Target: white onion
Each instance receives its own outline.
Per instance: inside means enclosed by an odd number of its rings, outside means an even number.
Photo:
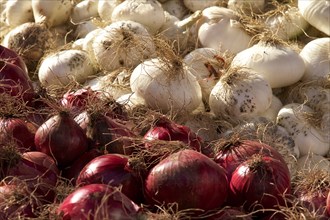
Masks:
[[[289,7],[283,12],[282,10],[275,14],[271,16],[266,18],[265,23],[268,29],[279,38],[282,39],[286,40],[291,39],[298,36],[298,35],[302,33],[306,30],[308,26],[308,22],[304,19],[297,7]]]
[[[85,81],[85,86],[89,87],[94,91],[95,91],[99,92],[102,97],[106,98],[110,98],[116,99],[123,95],[131,92],[129,81],[131,73],[131,72],[126,69],[119,69],[112,72],[97,77],[86,82]]]
[[[280,99],[274,95],[273,95],[270,107],[264,112],[259,115],[263,117],[264,117],[273,122],[275,122],[279,111],[283,106],[283,105]]]
[[[92,31],[98,28],[101,28],[97,20],[93,19],[91,19],[89,20],[83,21],[76,25],[76,30],[75,28],[74,36],[77,38],[83,38]]]
[[[258,41],[260,42],[247,49],[242,51],[236,55],[232,61],[231,66],[236,67],[234,66],[242,67],[251,68],[263,77],[268,81],[272,88],[278,88],[288,86],[293,84],[297,82],[301,79],[303,75],[305,70],[305,66],[304,61],[298,53],[289,46],[277,43],[270,43],[263,41]]]
[[[243,119],[252,118],[259,115],[267,110],[271,106],[272,96],[273,98],[272,90],[268,82],[257,73],[255,71],[248,69],[235,69],[222,76],[212,90],[209,99],[209,105],[212,112],[218,116],[225,115],[233,119]]]
[[[188,14],[188,10],[185,6],[182,0],[169,0],[162,4],[163,9],[172,15],[173,15],[179,19],[183,19],[184,17],[184,16]]]
[[[95,58],[100,68],[104,70],[111,71],[116,69],[120,67],[133,67],[133,68],[144,60],[149,58],[153,56],[155,51],[155,47],[151,37],[149,33],[145,27],[139,23],[132,21],[118,21],[112,23],[99,32],[97,36],[93,40],[92,46]]]
[[[266,4],[266,0],[228,0],[227,7],[227,8],[238,11],[242,11],[247,14],[251,13],[260,13],[264,11],[264,8]]]
[[[112,13],[115,7],[123,2],[125,0],[99,0],[98,3],[98,13],[101,19],[106,22],[110,22],[111,20]]]
[[[85,0],[80,2],[74,6],[71,15],[71,19],[73,23],[78,23],[98,16],[98,4],[99,0]]]
[[[204,102],[208,102],[209,96],[211,91],[219,79],[222,71],[223,71],[225,63],[225,57],[220,55],[215,49],[211,48],[197,48],[186,55],[183,60],[192,73],[196,76],[200,85],[202,90],[203,98]]]
[[[298,6],[299,10],[306,21],[307,21],[314,27],[328,35],[330,35],[330,27],[329,23],[330,19],[330,1],[328,0],[298,0]]]
[[[322,156],[315,154],[311,153],[311,154],[306,155],[299,158],[297,162],[297,171],[310,170],[323,170],[329,173],[330,173],[330,161],[326,158]]]
[[[145,26],[151,34],[157,33],[160,27],[164,24],[165,20],[164,10],[159,2],[154,0],[126,0],[115,7],[113,10],[111,18],[112,22],[127,20],[134,21],[140,23]]]
[[[150,108],[164,112],[177,112],[183,114],[191,112],[201,105],[202,99],[201,89],[197,80],[191,72],[181,64],[177,62],[168,62],[158,58],[152,58],[154,59],[147,60],[137,66],[133,71],[130,80],[131,90],[144,99],[146,103]]]
[[[85,82],[88,78],[95,74],[95,70],[92,64],[87,52],[80,50],[75,50],[71,49],[58,52],[48,55],[44,57],[40,65],[38,73],[39,80],[42,85],[47,88],[58,86],[65,86],[76,82],[81,83]]]
[[[323,156],[327,154],[330,148],[329,143],[323,135],[319,128],[318,128],[310,122],[309,118],[314,112],[311,108],[303,104],[293,103],[283,106],[279,112],[277,118],[277,124],[278,124],[286,128],[294,140],[299,149],[301,157],[310,153],[314,153]]]
[[[208,47],[213,48],[222,52],[228,52],[232,54],[235,54],[243,50],[248,48],[250,45],[251,37],[244,29],[240,22],[238,21],[238,17],[233,10],[221,7],[210,7],[203,10],[203,18],[199,21],[200,25],[198,31],[198,38],[200,42],[203,47]]]
[[[311,41],[304,46],[300,53],[300,56],[304,59],[306,68],[305,72],[302,78],[303,81],[309,81],[325,77],[330,75],[330,39],[329,37],[325,37],[323,38],[318,38],[314,40]]]
[[[4,6],[2,17],[3,15],[6,23],[6,24],[12,27],[15,27],[24,23],[29,22],[33,22],[34,20],[32,9],[32,4],[30,0],[26,1],[18,0],[8,0]]]
[[[128,93],[121,96],[116,99],[116,102],[120,104],[125,106],[128,109],[133,108],[137,106],[141,105],[145,106],[146,104],[144,99],[136,95],[136,93],[132,92],[133,93]]]
[[[69,19],[73,5],[72,1],[70,0],[63,0],[59,1],[55,0],[32,0],[32,6],[35,22],[39,23],[43,23],[50,27],[61,25],[66,23]]]
[[[214,6],[220,6],[218,5],[223,4],[228,0],[183,0],[184,5],[191,11],[194,12],[200,10],[202,10],[209,7]]]

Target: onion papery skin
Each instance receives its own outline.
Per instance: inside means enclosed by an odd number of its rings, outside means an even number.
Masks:
[[[91,184],[77,188],[74,192],[73,192],[67,196],[59,206],[57,210],[58,215],[62,217],[63,220],[96,220],[100,219],[117,220],[117,219],[124,220],[129,220],[136,219],[139,213],[141,208],[122,193],[118,190],[104,184]]]
[[[11,219],[28,218],[35,218],[37,217],[33,210],[35,203],[34,204],[35,201],[28,201],[30,196],[28,191],[20,185],[12,184],[8,184],[2,183],[0,186],[0,219],[3,220]],[[8,199],[14,197],[15,201],[10,204],[8,204]],[[23,197],[24,199],[21,198]]]
[[[55,193],[54,188],[57,183],[58,177],[60,173],[56,165],[54,160],[49,156],[41,152],[35,151],[31,151],[29,152],[23,153],[20,160],[18,160],[16,164],[11,164],[11,166],[7,172],[7,176],[6,180],[16,181],[16,178],[25,181],[25,182],[31,191],[34,191],[36,197],[40,199],[40,201],[47,203],[53,201],[55,197]],[[13,179],[9,177],[14,177]]]
[[[129,155],[133,152],[132,140],[136,135],[131,131],[124,125],[113,119],[105,114],[99,112],[95,112],[89,113],[85,111],[75,117],[76,121],[86,134],[91,144],[91,147],[106,151],[108,153],[116,153],[120,154]]]
[[[62,176],[67,179],[71,181],[74,185],[81,171],[87,163],[88,163],[95,158],[102,155],[102,152],[99,150],[94,148],[87,151],[81,156],[76,159],[72,164],[72,165],[62,170]]]
[[[295,195],[297,199],[303,207],[308,209],[310,212],[314,213],[322,220],[326,220],[327,213],[326,206],[327,201],[327,197],[330,191],[325,186],[322,190],[322,188],[314,190],[307,190],[309,189],[303,190],[298,190],[293,194]]]
[[[4,144],[13,142],[17,145],[17,149],[21,152],[30,151],[35,150],[34,137],[34,131],[31,130],[29,125],[23,120],[19,118],[0,118],[0,143]]]
[[[226,170],[227,177],[230,182],[233,173],[240,164],[250,159],[254,154],[258,154],[271,157],[281,161],[281,162],[285,163],[285,162],[281,154],[274,148],[266,144],[261,143],[257,141],[247,140],[243,140],[241,141],[237,141],[232,143],[224,144],[222,148],[215,154],[214,161]]]
[[[24,61],[21,56],[20,56],[13,50],[8,48],[1,45],[0,46],[0,60],[3,61],[13,64],[19,67],[25,72],[26,76],[27,78],[28,76],[28,70],[26,65]]]
[[[71,110],[69,111],[73,113],[73,114],[77,114],[85,110],[87,106],[92,104],[93,103],[98,102],[101,100],[97,97],[98,93],[99,92],[94,91],[89,88],[85,89],[86,88],[82,88],[75,91],[69,91],[64,94],[61,100],[61,105]]]
[[[178,210],[193,208],[204,210],[210,210],[221,207],[227,198],[228,188],[228,181],[223,168],[218,165],[206,156],[196,151],[188,149],[190,150],[182,150],[172,154],[158,163],[157,165],[153,167],[146,178],[144,188],[146,200],[150,204],[163,204],[177,203],[178,207]]]
[[[22,100],[24,102],[31,102],[35,95],[30,79],[26,76],[26,72],[25,72],[19,67],[13,64],[0,60],[0,81],[1,85],[0,90],[0,94],[5,93]]]
[[[138,203],[142,201],[142,184],[139,177],[130,166],[128,157],[118,154],[105,154],[107,155],[102,155],[95,158],[85,165],[81,171],[77,179],[76,184],[80,186],[85,185],[96,183],[100,183],[109,185],[115,187],[121,187],[121,192],[133,201]]]
[[[291,194],[291,186],[290,175],[286,164],[281,161],[268,156],[256,155],[255,157],[240,164],[233,173],[230,182],[230,190],[234,197],[231,197],[237,205],[242,205],[246,211],[265,209],[279,209],[279,206],[285,206],[286,202],[285,200],[286,196]]]
[[[188,127],[174,122],[164,116],[157,119],[154,124],[146,133],[143,138],[146,140],[151,141],[155,140],[176,141],[180,141],[186,144],[196,151],[201,151],[203,143],[202,139],[194,132]],[[146,146],[148,149],[149,145],[148,142],[147,142]]]
[[[86,135],[82,129],[67,112],[61,112],[51,117],[38,128],[35,135],[35,141],[36,149],[54,158],[59,168],[63,168],[70,165],[85,152],[87,151],[88,147],[88,141]]]

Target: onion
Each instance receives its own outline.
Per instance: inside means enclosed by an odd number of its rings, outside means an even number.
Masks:
[[[214,214],[207,215],[210,216],[206,219],[211,220],[231,220],[235,219],[246,220],[252,220],[251,214],[248,214],[241,210],[235,207],[229,207],[227,206],[223,208],[215,214],[213,215]]]
[[[327,197],[326,206],[326,207],[329,217],[330,215],[330,190]]]
[[[179,19],[183,19],[184,16],[188,14],[189,10],[185,7],[184,2],[181,0],[169,0],[163,3],[162,2],[162,6],[164,10],[172,15],[173,15]]]
[[[223,75],[211,91],[209,99],[209,104],[211,111],[217,116],[224,116],[231,120],[236,119],[247,119],[252,118],[266,111],[271,106],[272,96],[273,98],[272,90],[269,83],[258,73],[253,70],[247,69],[233,69],[228,71],[225,75]]]
[[[110,22],[111,20],[112,13],[115,7],[124,1],[125,0],[114,0],[108,1],[98,0],[98,13],[101,19],[105,22]]]
[[[100,183],[106,184],[115,187],[120,187],[122,193],[135,202],[141,202],[142,198],[142,185],[140,178],[137,173],[131,166],[129,162],[129,158],[123,155],[119,154],[105,154],[107,155],[102,155],[95,158],[86,164],[80,172],[77,178],[76,185],[80,185],[79,186],[91,184]]]
[[[19,67],[13,64],[0,60],[0,93],[1,95],[5,95],[7,94],[11,96],[16,98],[19,102],[23,104],[25,102],[31,102],[35,95],[32,84],[30,80],[24,71]]]
[[[179,61],[177,62],[174,58],[169,62],[160,58],[155,58],[143,62],[136,67],[133,71],[130,80],[131,90],[137,94],[135,95],[142,97],[145,101],[146,105],[152,109],[156,109],[165,113],[171,111],[174,113],[178,113],[183,114],[191,112],[197,108],[202,103],[202,96],[201,89],[197,80],[189,69],[188,69]]]
[[[250,68],[263,77],[269,83],[272,88],[278,88],[288,86],[293,84],[299,81],[303,77],[305,69],[304,61],[300,55],[289,46],[279,43],[269,42],[262,40],[256,44],[249,48],[238,53],[233,59],[231,65],[233,67],[243,67]]]
[[[17,184],[8,184],[1,182],[0,187],[0,219],[8,219],[31,218],[36,218],[37,216],[34,209],[39,205],[35,199],[35,198],[31,196],[31,192],[27,190],[23,182],[21,184],[15,183]]]
[[[258,154],[264,156],[271,157],[280,161],[285,164],[283,156],[274,148],[266,144],[264,144],[254,140],[242,140],[230,141],[218,139],[218,143],[215,143],[215,147],[219,149],[215,153],[214,161],[226,170],[226,174],[229,181],[231,180],[233,174],[238,166],[242,163],[251,159],[253,155]]]
[[[203,10],[203,17],[199,20],[198,37],[202,47],[209,47],[217,50],[222,53],[226,52],[230,54],[236,54],[241,51],[248,48],[250,45],[251,37],[243,27],[243,26],[239,21],[237,14],[233,10],[222,7],[212,6],[214,7],[209,7]]]
[[[273,95],[270,107],[264,112],[259,115],[262,117],[264,117],[273,122],[275,122],[279,111],[283,106],[282,102],[278,97],[273,94]]]
[[[100,111],[90,112],[84,111],[74,118],[75,120],[83,130],[86,133],[87,137],[90,141],[92,146],[100,150],[104,150],[108,153],[117,153],[122,154],[129,155],[133,152],[132,139],[136,136],[128,127],[112,118],[108,115]]]
[[[228,181],[223,168],[219,166],[209,158],[199,152],[192,150],[182,150],[172,154],[158,163],[158,164],[151,169],[145,181],[145,196],[148,202],[152,204],[163,204],[167,205],[171,203],[177,203],[178,210],[188,209],[189,208],[206,210],[210,210],[221,207],[227,198],[228,186]]]
[[[285,199],[291,192],[291,184],[289,171],[285,163],[275,158],[257,154],[250,159],[240,164],[233,173],[230,183],[230,189],[234,196],[232,198],[237,204],[242,205],[249,211],[253,210],[268,209],[279,209],[279,206],[283,206],[286,204]]]
[[[330,37],[325,37],[321,38],[318,38],[311,41],[305,45],[302,49],[300,53],[300,55],[303,59],[305,61],[306,69],[304,74],[302,78],[303,81],[311,81],[317,79],[324,78],[328,76],[330,71],[330,61],[329,57],[330,51]]]
[[[28,75],[28,70],[26,65],[24,61],[21,56],[18,55],[15,51],[5,47],[1,45],[0,46],[0,60],[13,64],[21,68],[26,74],[27,77]]]
[[[306,170],[323,170],[324,172],[328,172],[330,175],[330,163],[329,159],[328,159],[323,156],[312,153],[310,153],[299,158],[297,162],[297,171],[299,172],[303,172]]]
[[[87,151],[81,156],[74,161],[71,166],[68,167],[62,170],[62,176],[69,180],[74,184],[75,184],[80,172],[84,167],[85,165],[95,158],[102,155],[102,153],[100,150],[93,148],[92,149]]]
[[[148,141],[157,140],[180,141],[186,144],[196,151],[201,151],[203,143],[202,139],[198,136],[188,127],[174,122],[164,116],[160,116],[162,117],[157,118],[152,126],[146,133],[143,138]]]
[[[47,27],[52,27],[64,24],[68,21],[71,11],[73,7],[73,3],[69,0],[56,1],[48,0],[32,0],[32,8],[35,22],[38,23],[43,23],[47,25]]]
[[[183,0],[184,5],[191,11],[194,12],[198,10],[202,10],[212,6],[219,5],[222,3],[224,3],[227,1],[217,0],[211,0],[205,1],[197,0]]]
[[[98,6],[99,0],[86,0],[78,3],[73,7],[71,15],[71,19],[73,23],[78,23],[91,18],[94,17],[98,16]]]
[[[300,155],[301,157],[310,153],[314,153],[322,156],[326,155],[329,150],[330,146],[326,139],[322,134],[318,128],[313,121],[313,110],[304,104],[292,103],[283,106],[278,114],[276,123],[281,126],[287,129],[289,133],[294,140],[299,149]]]
[[[49,88],[60,86],[64,86],[75,83],[75,82],[82,83],[84,82],[96,72],[91,60],[87,52],[80,50],[76,50],[70,49],[53,53],[48,55],[44,57],[40,65],[38,72],[38,77],[40,82],[44,87]]]
[[[23,120],[19,118],[10,117],[8,118],[0,118],[0,143],[4,143],[3,144],[12,142],[16,144],[19,151],[23,152],[33,150],[35,149],[34,139],[34,135],[35,131],[32,131],[28,123]]]
[[[165,21],[164,10],[161,5],[158,1],[150,0],[125,0],[120,4],[116,6],[113,10],[111,17],[112,22],[128,20],[140,23],[147,28],[150,33],[155,34],[163,24]]]
[[[39,199],[42,202],[53,203],[55,196],[54,188],[57,183],[58,177],[60,173],[54,161],[51,157],[44,153],[36,151],[30,151],[22,154],[20,160],[16,161],[17,162],[12,161],[9,168],[7,172],[7,178],[4,180],[12,179],[11,181],[15,182],[17,178],[24,181],[27,185],[29,189],[35,193],[35,197]]]
[[[294,189],[294,194],[296,198],[300,205],[316,215],[318,217],[320,217],[316,219],[329,219],[325,217],[327,216],[326,206],[326,202],[330,187],[330,173],[325,171],[315,169],[317,170],[303,170],[298,173],[294,182],[293,181]]]
[[[122,193],[116,189],[106,185],[107,184],[90,184],[78,188],[73,192],[67,196],[59,206],[56,212],[63,219],[78,219],[82,220],[105,219],[113,220],[117,219],[126,220],[136,219],[138,216],[141,208]]]
[[[258,14],[262,13],[264,11],[267,1],[268,0],[228,0],[227,7],[228,8],[239,12],[243,12],[248,15],[251,14],[257,13]]]
[[[34,20],[31,1],[9,0],[11,1],[6,1],[5,7],[2,16],[4,16],[4,17],[6,24],[12,27],[15,27],[27,22],[33,22]]]
[[[86,135],[83,130],[73,119],[67,112],[61,112],[51,117],[38,128],[35,135],[35,143],[37,150],[45,153],[53,157],[60,168],[63,168],[72,164],[74,160],[80,157],[87,149],[87,139]]]
[[[94,39],[92,45],[93,52],[100,69],[104,70],[111,71],[115,70],[121,67],[133,68],[137,65],[143,60],[149,58],[153,55],[155,51],[155,47],[150,35],[146,28],[141,24],[134,21],[124,20],[126,21],[121,21],[113,22],[109,25],[102,29]]]
[[[330,5],[328,0],[298,0],[298,6],[299,10],[304,18],[308,22],[314,27],[328,35],[330,35],[329,18],[330,20]]]

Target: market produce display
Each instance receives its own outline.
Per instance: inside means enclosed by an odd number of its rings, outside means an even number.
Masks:
[[[225,220],[229,219],[260,220],[306,220],[330,220],[330,0],[8,0],[0,0],[0,220],[52,219],[57,220]]]

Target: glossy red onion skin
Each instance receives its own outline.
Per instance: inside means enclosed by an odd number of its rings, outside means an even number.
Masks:
[[[73,120],[69,114],[65,112],[62,112],[54,116],[53,116],[40,126],[36,132],[35,137],[35,141],[36,149],[48,155],[53,157],[56,162],[58,167],[61,169],[70,165],[85,152],[86,152],[88,148],[88,144],[86,135],[79,125]]]
[[[27,77],[28,75],[28,70],[26,65],[21,56],[20,56],[13,50],[5,47],[1,45],[0,46],[0,60],[13,64],[21,68],[26,74]]]
[[[35,95],[32,84],[29,78],[27,77],[25,72],[19,67],[13,64],[5,62],[0,60],[0,81],[2,85],[0,88],[0,94],[5,93],[20,99],[25,102],[31,102],[35,96]]]
[[[62,177],[64,177],[71,181],[74,185],[79,175],[79,174],[86,164],[95,158],[102,155],[102,152],[99,150],[94,148],[85,152],[85,153],[74,161],[71,166],[68,167],[62,170]]]
[[[115,220],[119,219],[122,220],[129,220],[136,219],[141,209],[140,207],[120,192],[104,184],[90,184],[78,188],[64,199],[57,209],[57,214],[61,216],[63,220],[96,220],[100,219]],[[103,199],[106,197],[108,199]],[[100,210],[97,212],[96,210]]]
[[[230,143],[224,148],[218,151],[214,157],[214,161],[225,169],[227,174],[228,180],[230,181],[232,174],[237,167],[243,162],[251,158],[252,155],[257,154],[261,154],[265,156],[270,156],[278,159],[284,163],[285,162],[281,154],[277,150],[270,146],[256,141],[244,140],[242,141],[238,141],[234,143]]]
[[[121,192],[125,194],[130,199],[137,203],[142,201],[142,185],[139,177],[129,166],[129,162],[128,157],[118,154],[105,154],[97,157],[90,161],[81,171],[76,181],[76,185],[84,185],[96,183],[101,183],[110,185],[114,187],[121,187]]]
[[[178,124],[172,121],[165,117],[161,117],[155,122],[154,126],[149,129],[144,136],[144,139],[149,141],[154,140],[164,140],[181,141],[185,143],[193,149],[199,151],[201,151],[203,143],[202,142],[201,138],[188,127],[183,125]]]
[[[284,197],[291,193],[291,188],[290,173],[288,172],[287,165],[276,159],[262,155],[262,160],[260,163],[263,165],[258,165],[258,167],[253,169],[249,164],[253,159],[248,160],[239,165],[233,173],[230,183],[230,190],[233,196],[232,199],[234,204],[238,205],[236,206],[244,205],[245,210],[250,211],[254,208],[258,209],[262,208],[267,209],[278,209],[278,205],[285,205]],[[258,205],[255,207],[251,207],[256,204]]]
[[[4,144],[12,142],[16,144],[17,144],[18,150],[21,152],[31,151],[35,150],[34,138],[34,134],[33,132],[27,123],[23,120],[19,118],[0,118],[0,143],[4,143]]]
[[[54,200],[55,196],[54,188],[57,183],[58,177],[60,173],[58,169],[55,164],[55,161],[49,156],[41,152],[35,151],[23,153],[21,159],[13,166],[7,171],[7,176],[12,176],[19,179],[24,181],[28,185],[30,189],[36,193],[43,201],[47,202],[51,202]]]
[[[144,188],[146,200],[151,204],[162,204],[163,202],[166,204],[177,202],[179,210],[191,208],[195,208],[205,210],[210,210],[221,207],[224,202],[227,198],[228,182],[224,169],[217,165],[216,163],[206,156],[194,150],[182,150],[172,154],[158,163],[157,165],[152,168],[146,179]]]
[[[14,195],[28,197],[29,193],[23,189],[20,185],[8,184],[4,184],[0,185],[0,219],[2,220],[13,219],[32,218],[36,218],[37,216],[33,212],[33,207],[30,203],[25,200],[9,205],[6,200],[7,199],[11,196]]]
[[[130,155],[133,153],[132,140],[130,139],[137,136],[127,127],[113,119],[109,117],[104,114],[95,112],[95,113],[90,114],[86,112],[83,112],[74,118],[81,128],[85,131],[88,138],[90,142],[91,147],[106,151],[108,153],[114,153],[126,155]]]

